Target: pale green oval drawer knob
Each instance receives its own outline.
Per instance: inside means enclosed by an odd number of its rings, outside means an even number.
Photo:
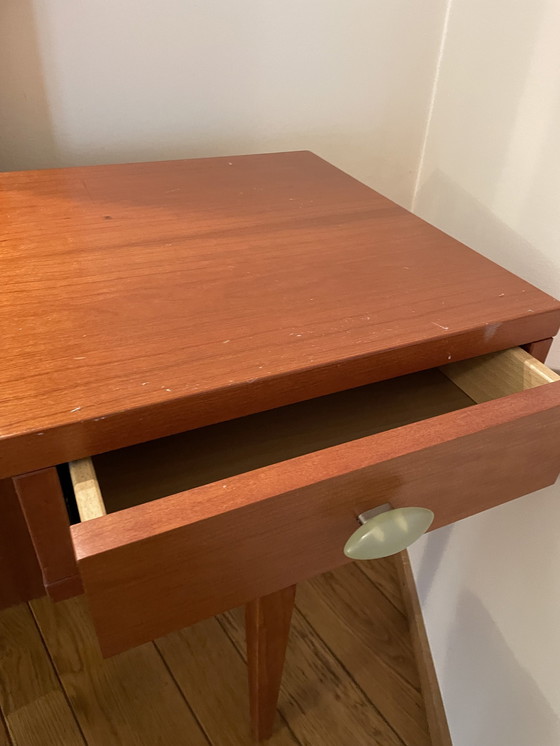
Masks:
[[[387,504],[362,514],[358,518],[362,524],[349,538],[344,548],[344,554],[351,559],[360,560],[366,560],[382,558],[399,552],[407,548],[428,530],[434,519],[434,513],[427,508],[411,507],[393,509]]]

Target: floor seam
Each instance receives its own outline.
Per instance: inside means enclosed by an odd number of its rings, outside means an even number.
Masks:
[[[186,696],[173,673],[171,669],[158,645],[156,640],[153,640],[152,643],[164,666],[178,690],[187,707],[205,738],[209,746],[215,746],[191,704],[189,702]]]
[[[374,585],[379,591],[391,604],[406,620],[407,616],[406,612],[401,609],[396,605],[391,597],[386,594],[381,586],[377,583],[368,574],[362,567],[359,561],[354,564],[364,577],[366,577],[372,585]]]
[[[52,667],[54,674],[62,692],[65,700],[69,708],[85,746],[88,746],[88,741],[82,728],[78,718],[75,712],[65,686],[63,682],[44,636],[40,625],[32,607],[29,601],[27,605],[34,623],[37,629],[42,644],[45,650]]]
[[[375,710],[388,727],[403,746],[409,746],[391,724],[370,697],[356,680],[350,671],[315,627],[308,619],[302,610],[298,608],[296,610],[305,622],[313,631],[316,636],[326,648],[332,657],[342,668],[352,682]]]

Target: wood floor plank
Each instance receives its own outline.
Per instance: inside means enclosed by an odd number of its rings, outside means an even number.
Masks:
[[[9,728],[3,730],[0,716],[0,746],[96,746],[242,746],[251,744],[243,610],[233,611],[108,660],[101,659],[84,599],[77,598],[55,605],[47,599],[30,602],[33,612],[25,605],[0,612],[0,702]],[[436,746],[429,738],[417,667],[413,658],[406,610],[399,586],[398,568],[390,561],[347,566],[300,585],[279,704],[280,716],[270,746]]]
[[[214,746],[246,746],[251,743],[247,671],[246,664],[217,620],[213,618],[157,640],[156,644],[174,677],[194,711],[199,722]],[[267,742],[270,746],[298,746],[298,742],[293,736],[284,721],[279,720],[273,735]]]
[[[47,597],[31,603],[32,608],[70,702],[89,746],[108,746],[115,743],[122,746],[208,746],[208,742],[153,644],[147,644],[109,659],[102,659],[95,638],[89,613],[83,597],[76,597],[54,605]]]
[[[409,633],[409,629],[406,616],[400,613],[379,589],[367,580],[356,564],[349,564],[311,580],[302,585],[301,601],[298,597],[298,604],[303,610],[303,603],[307,600],[312,588],[322,599],[322,603],[336,615],[352,616],[353,633],[356,639],[368,640],[369,645],[374,645],[376,656],[419,692],[420,682]]]
[[[361,690],[320,639],[297,609],[294,615],[279,702],[279,710],[302,745],[309,746],[403,746],[403,743],[368,700]],[[220,616],[220,621],[240,651],[244,653],[244,636],[243,609],[237,609]]]
[[[298,591],[298,608],[320,637],[337,657],[407,746],[431,746],[429,731],[418,680],[415,661],[406,619],[385,597],[355,565],[347,565],[334,573],[330,573],[303,584]],[[417,685],[410,683],[411,678]]]
[[[0,746],[12,746],[12,742],[9,736],[2,716],[0,714]]]
[[[84,741],[48,655],[30,610],[25,603],[0,611],[0,702],[14,746],[44,746],[48,744],[63,744],[67,746],[84,746]]]
[[[393,604],[396,608],[406,615],[406,608],[402,597],[394,555],[389,557],[374,560],[357,562],[355,566],[359,568],[383,593]]]

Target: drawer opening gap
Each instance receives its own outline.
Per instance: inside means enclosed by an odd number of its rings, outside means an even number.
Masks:
[[[124,509],[270,465],[457,410],[560,379],[558,375],[519,348],[509,350],[348,390],[197,429],[106,453],[71,464],[72,478],[80,493],[80,512],[85,520]],[[71,504],[69,511],[75,521],[75,509]]]

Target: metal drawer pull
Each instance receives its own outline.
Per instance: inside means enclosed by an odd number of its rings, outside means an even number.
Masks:
[[[344,554],[351,559],[360,560],[366,560],[382,558],[399,552],[410,546],[428,530],[434,519],[434,513],[427,508],[411,507],[392,509],[391,504],[385,504],[359,515],[358,519],[362,525],[350,536],[344,548]]]

